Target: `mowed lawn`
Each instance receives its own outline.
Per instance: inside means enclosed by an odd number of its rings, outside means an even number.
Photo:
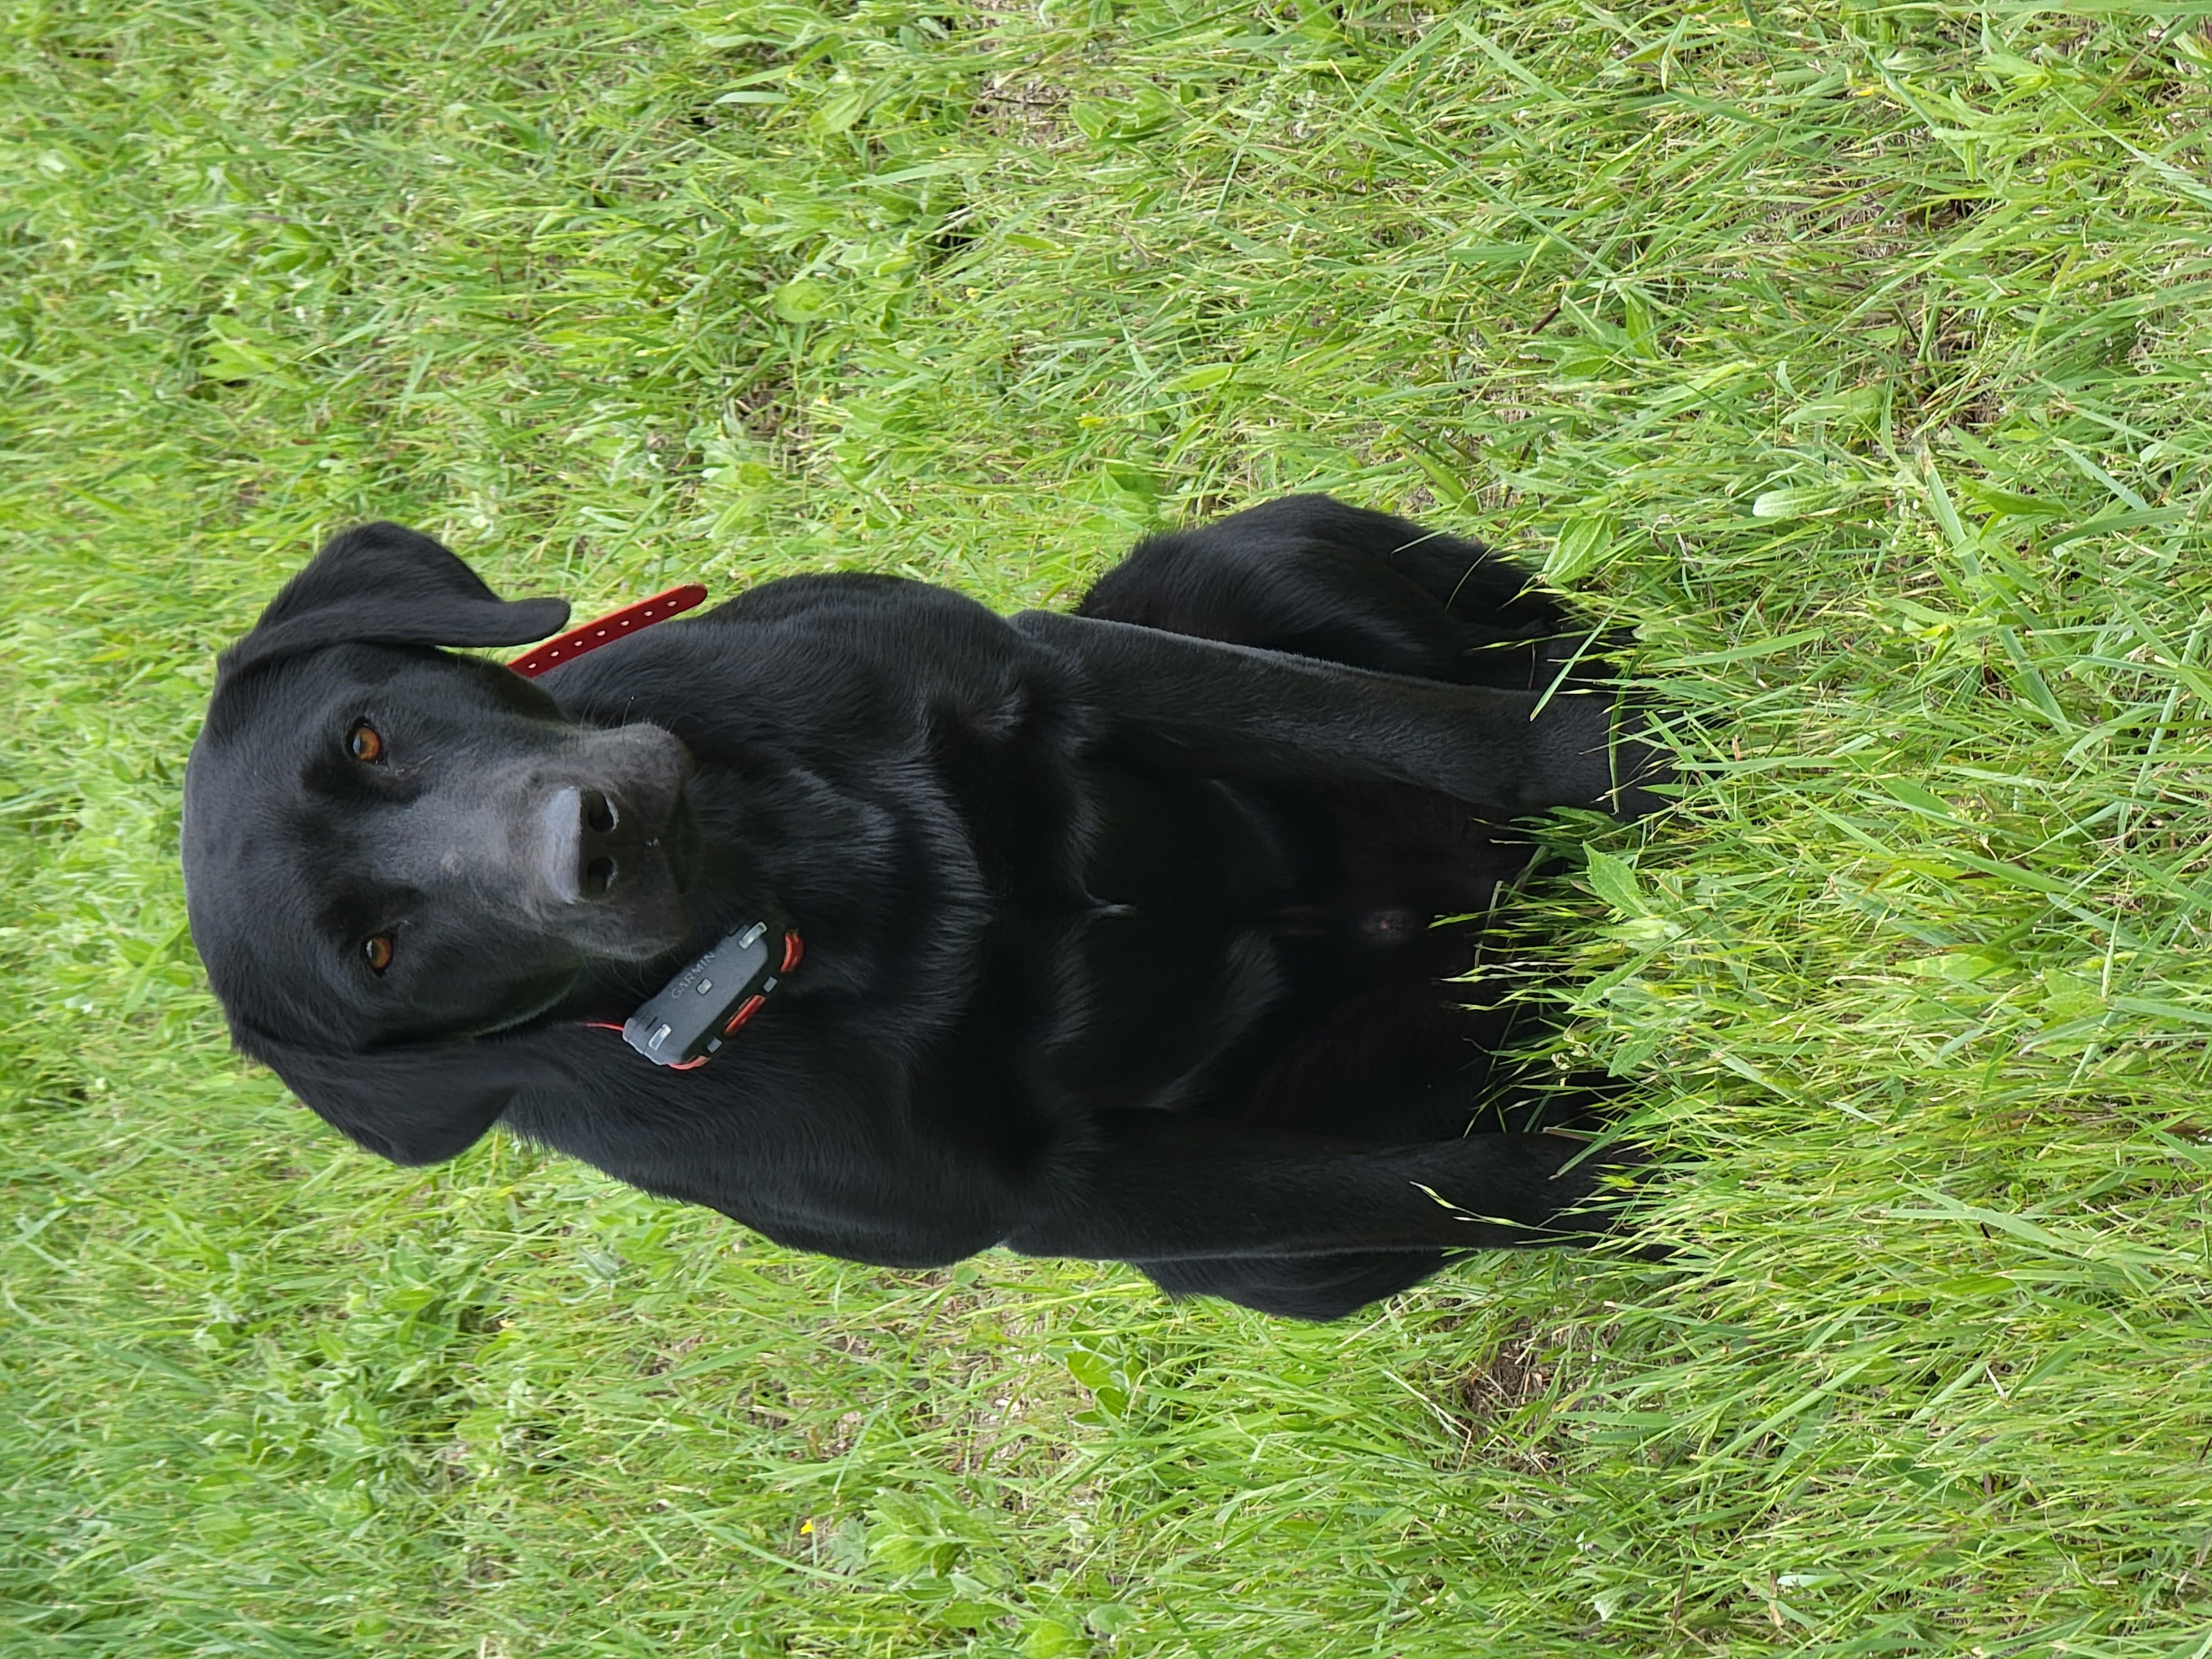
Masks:
[[[2200,4],[1204,4],[1201,0],[25,0],[7,13],[4,175],[0,1100],[0,1652],[26,1656],[1157,1656],[2212,1655],[2212,1113],[2205,1045],[2212,1031],[2212,43]],[[186,935],[176,856],[179,781],[221,646],[331,528],[387,516],[439,532],[507,592],[562,592],[586,615],[693,577],[722,594],[792,570],[880,569],[955,584],[1004,607],[1066,602],[1140,533],[1296,489],[1323,489],[1498,541],[1638,638],[1631,666],[1663,689],[1685,769],[1680,810],[1640,828],[1554,818],[1568,871],[1529,899],[1555,933],[1502,969],[1575,985],[1564,1054],[1636,1079],[1639,1131],[1662,1156],[1633,1225],[1673,1250],[1472,1261],[1368,1318],[1313,1328],[1161,1297],[1123,1268],[989,1255],[947,1273],[891,1273],[800,1257],[496,1136],[447,1168],[403,1172],[350,1149],[230,1052]]]

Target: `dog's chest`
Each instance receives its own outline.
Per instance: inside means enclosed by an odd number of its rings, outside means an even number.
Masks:
[[[1213,783],[1093,770],[1080,776],[1082,808],[1073,847],[1078,879],[1063,915],[1030,917],[1029,938],[1043,950],[1036,984],[1048,989],[1050,1006],[1038,1024],[1044,1075],[1092,1107],[1178,1104],[1212,1062],[1250,1034],[1279,1002],[1283,981],[1269,923],[1293,888],[1291,867],[1265,819],[1234,792]]]

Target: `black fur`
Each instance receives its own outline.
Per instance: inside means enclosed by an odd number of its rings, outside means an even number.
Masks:
[[[579,658],[535,683],[437,647],[523,643],[561,625],[558,601],[501,602],[436,542],[384,525],[337,537],[228,653],[188,774],[184,853],[193,933],[239,1042],[354,1140],[404,1164],[450,1158],[497,1121],[653,1192],[713,1206],[787,1244],[892,1267],[934,1266],[988,1247],[1132,1261],[1164,1286],[1308,1318],[1334,1317],[1418,1280],[1459,1249],[1555,1242],[1595,1224],[1572,1216],[1603,1168],[1573,1138],[1528,1131],[1527,1091],[1499,1061],[1510,1012],[1444,979],[1473,963],[1486,913],[1528,857],[1501,823],[1553,804],[1645,810],[1651,750],[1614,734],[1614,699],[1587,676],[1545,694],[1583,641],[1561,608],[1478,545],[1308,496],[1144,543],[1070,615],[998,616],[951,592],[872,575],[793,577]],[[701,1070],[657,1069],[590,1020],[619,1022],[686,960],[772,902],[794,920],[807,954],[758,1017]],[[365,723],[382,746],[365,761],[348,744]],[[381,974],[364,950],[373,936],[392,948]]]

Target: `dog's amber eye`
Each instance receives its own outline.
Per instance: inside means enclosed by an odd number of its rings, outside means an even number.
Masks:
[[[362,722],[354,726],[348,737],[348,750],[355,759],[366,763],[374,763],[380,759],[384,750],[384,742],[380,734],[368,724]]]
[[[388,968],[393,958],[394,950],[393,936],[389,933],[380,933],[369,937],[364,943],[364,956],[372,972],[380,975]]]

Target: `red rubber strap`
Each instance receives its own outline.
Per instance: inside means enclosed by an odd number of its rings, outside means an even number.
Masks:
[[[537,678],[555,666],[620,637],[696,606],[705,599],[708,591],[702,584],[684,584],[614,612],[598,620],[561,635],[507,663],[508,668],[526,678]]]

